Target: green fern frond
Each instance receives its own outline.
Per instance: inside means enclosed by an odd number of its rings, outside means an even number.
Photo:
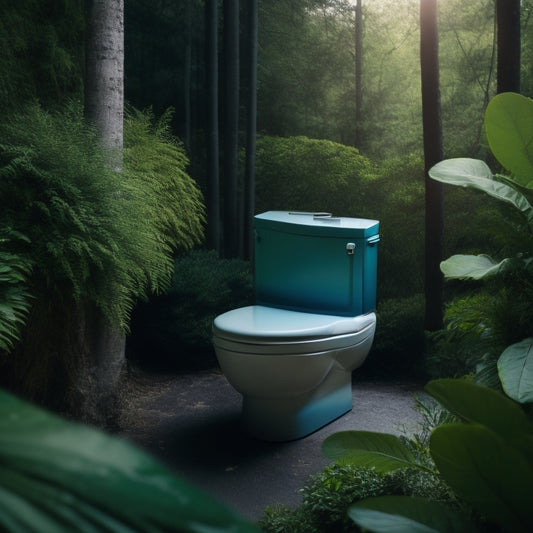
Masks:
[[[27,315],[31,306],[31,298],[27,286],[27,279],[31,271],[31,264],[27,259],[6,250],[14,240],[28,242],[27,237],[18,232],[7,229],[0,233],[0,350],[9,352],[20,338],[20,332],[25,324]]]

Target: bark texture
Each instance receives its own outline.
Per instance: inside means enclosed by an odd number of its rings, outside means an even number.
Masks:
[[[442,185],[438,182],[429,178],[428,171],[431,167],[443,159],[442,129],[439,74],[437,12],[437,0],[421,0],[420,5],[421,49],[421,69],[425,174],[425,298],[426,305],[425,318],[425,329],[432,331],[442,328],[443,312],[443,276],[440,270],[440,263],[442,259],[443,221],[443,196]]]
[[[521,48],[521,35],[520,16],[521,0],[496,0],[496,7],[497,29],[497,47],[498,51],[497,62],[497,92],[520,92]]]
[[[85,98],[85,115],[88,121],[94,124],[99,132],[102,144],[108,155],[108,164],[118,172],[122,167],[124,92],[124,0],[87,0],[86,71]],[[120,378],[125,362],[125,334],[110,322],[97,308],[89,304],[89,308],[84,310],[84,315],[90,318],[86,328],[86,343],[89,347],[89,375],[91,379],[90,395],[94,404],[104,409],[113,402],[115,388]]]
[[[239,223],[238,202],[238,137],[239,115],[239,0],[224,0],[223,4],[224,18],[224,81],[223,164],[223,222],[224,256],[229,257],[238,257],[239,245],[242,241],[242,227]]]
[[[254,240],[253,227],[253,218],[255,211],[255,162],[257,119],[257,67],[258,45],[258,0],[249,0],[248,5],[248,61],[249,79],[248,90],[246,147],[244,201],[244,259],[251,259],[253,255]]]
[[[124,72],[124,0],[87,0],[86,65],[85,88],[85,114],[87,119],[96,125],[105,148],[113,152],[118,159],[113,161],[114,165],[121,161],[120,152],[123,146]]]
[[[219,173],[218,92],[218,0],[206,0],[205,7],[206,29],[206,115],[207,124],[206,131],[207,186],[207,211],[208,223],[207,228],[208,245],[219,253],[220,249],[220,192]]]

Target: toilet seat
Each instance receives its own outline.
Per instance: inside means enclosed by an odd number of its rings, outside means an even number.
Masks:
[[[249,306],[230,311],[219,316],[215,319],[213,327],[214,341],[221,348],[250,355],[259,354],[307,355],[357,345],[373,333],[376,320],[374,313],[351,317],[306,313],[263,306]]]

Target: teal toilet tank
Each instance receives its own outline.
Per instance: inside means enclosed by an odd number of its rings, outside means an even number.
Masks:
[[[344,316],[357,316],[374,310],[376,305],[377,259],[379,236],[379,222],[375,220],[332,216],[328,213],[311,213],[276,211],[270,211],[254,216],[255,246],[255,295],[257,304],[304,312]]]

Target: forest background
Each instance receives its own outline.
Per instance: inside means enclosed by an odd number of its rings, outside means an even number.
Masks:
[[[356,109],[355,44],[355,15],[353,3],[340,0],[259,0],[258,28],[256,186],[255,212],[274,209],[333,211],[336,215],[375,218],[381,221],[380,269],[378,288],[379,329],[370,366],[379,372],[428,372],[427,344],[423,326],[424,218],[424,172],[420,83],[420,28],[418,0],[363,2],[361,105]],[[127,0],[125,4],[125,97],[131,109],[151,109],[148,115],[169,117],[167,110],[172,107],[171,133],[180,138],[182,149],[189,161],[187,172],[207,197],[206,135],[207,119],[206,19],[204,1],[189,0],[184,2]],[[5,122],[31,102],[38,101],[41,108],[54,112],[83,99],[85,15],[82,2],[71,0],[42,2],[30,0],[5,7],[0,34],[4,53],[0,65],[0,121]],[[167,295],[135,307],[129,344],[132,357],[155,359],[183,359],[210,351],[209,327],[212,316],[251,298],[248,261],[227,264],[203,250],[189,255],[178,254],[173,284]],[[496,89],[495,1],[463,2],[459,0],[439,1],[440,76],[444,149],[445,157],[474,157],[490,159],[483,133],[483,111]],[[444,254],[484,251],[499,253],[511,244],[500,224],[500,208],[481,196],[458,190],[445,190]],[[237,197],[244,197],[245,140],[251,79],[247,54],[250,49],[246,2],[240,4],[239,160]],[[532,94],[533,77],[528,69],[533,51],[533,30],[530,18],[533,1],[521,2],[522,95]],[[226,82],[222,48],[225,19],[221,8],[218,13],[220,88]],[[456,296],[459,289],[451,285],[448,297]],[[221,139],[226,130],[221,107]],[[451,374],[469,369],[452,367]]]
[[[491,529],[492,522],[506,530],[531,531],[531,403],[532,397],[533,208],[531,204],[531,157],[527,151],[533,123],[533,100],[517,94],[501,95],[499,60],[502,12],[512,1],[364,0],[359,28],[353,2],[330,0],[125,1],[119,0],[29,0],[1,3],[0,114],[0,385],[76,419],[118,430],[122,404],[115,376],[136,376],[123,364],[126,333],[128,361],[175,370],[215,365],[210,336],[212,317],[254,299],[246,232],[251,198],[257,212],[270,209],[331,211],[337,215],[377,218],[380,222],[378,329],[371,355],[356,377],[372,372],[380,379],[466,377],[431,381],[425,391],[465,423],[449,423],[447,412],[420,404],[425,428],[413,440],[363,432],[363,449],[356,432],[334,435],[324,443],[324,454],[334,460],[343,449],[349,462],[328,467],[305,488],[302,508],[267,510],[263,527],[293,523],[298,531],[340,531],[349,505],[366,494],[388,493],[422,496],[429,501],[399,499],[397,509],[412,509],[430,525],[457,515],[432,504],[445,501]],[[184,485],[142,453],[84,425],[70,424],[0,390],[2,487],[8,499],[0,518],[9,529],[64,528],[146,529],[150,520],[164,528],[198,531],[225,525],[247,532],[257,529]],[[440,80],[445,159],[428,173],[431,179],[477,187],[478,192],[444,186],[444,256],[460,253],[490,255],[456,256],[442,263],[447,279],[470,278],[466,283],[446,282],[446,315],[442,330],[425,331],[424,271],[428,248],[425,193],[428,183],[422,128],[421,69],[421,7],[439,6]],[[512,90],[531,97],[531,1],[518,2],[521,28],[508,36],[521,44],[521,59],[508,62],[521,73]],[[124,80],[127,103],[114,105],[111,148],[90,110],[110,101],[106,88],[93,89],[104,78],[121,97]],[[402,470],[387,488],[363,452],[377,452],[379,468]],[[111,76],[94,73],[92,59],[106,59],[115,54]],[[255,64],[255,11],[258,4],[259,37]],[[220,171],[220,190],[213,196],[213,170]],[[107,47],[103,26],[117,39]],[[125,25],[125,64],[122,70],[122,31]],[[213,216],[213,206],[225,212],[232,217]],[[440,230],[429,239],[441,240]]]

